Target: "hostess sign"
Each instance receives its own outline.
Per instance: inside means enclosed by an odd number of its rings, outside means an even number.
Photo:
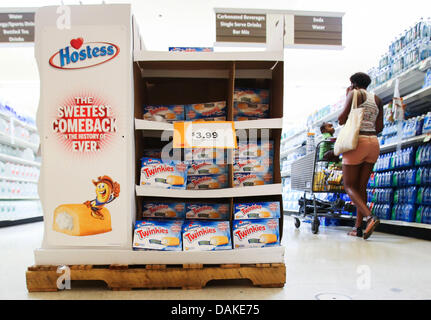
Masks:
[[[49,64],[53,67],[63,69],[80,69],[95,66],[109,61],[115,58],[119,53],[119,47],[113,43],[105,42],[84,42],[84,38],[77,38],[70,41],[70,46],[61,49],[50,57]]]

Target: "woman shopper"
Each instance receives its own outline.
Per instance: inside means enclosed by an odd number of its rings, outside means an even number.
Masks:
[[[367,206],[367,195],[366,188],[375,163],[377,160],[380,152],[380,148],[377,136],[383,129],[383,105],[381,99],[375,95],[366,91],[371,81],[370,77],[366,73],[358,72],[350,77],[351,86],[347,90],[347,95],[344,109],[338,118],[339,124],[341,125],[345,124],[349,115],[352,103],[353,95],[353,90],[357,90],[357,104],[358,108],[363,108],[363,118],[360,127],[357,149],[342,153],[342,159],[344,188],[357,209],[357,216],[355,225],[352,231],[348,235],[362,237],[367,240],[380,222],[377,217],[373,216],[370,210]],[[364,232],[362,229],[362,223],[365,216],[367,223]]]

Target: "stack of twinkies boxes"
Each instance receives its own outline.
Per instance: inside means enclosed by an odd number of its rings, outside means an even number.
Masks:
[[[143,200],[143,220],[136,221],[134,234],[133,245],[134,250],[185,251],[209,251],[280,246],[279,222],[280,216],[280,205],[279,201],[257,202],[242,202],[234,203],[233,214],[234,218],[231,229],[230,215],[231,211],[230,204],[226,202],[212,203],[201,202],[153,201]]]
[[[180,105],[144,105],[144,115],[143,113],[144,120],[172,123],[178,121],[226,121],[226,101],[215,101],[217,102],[212,102]]]
[[[234,121],[251,120],[256,120],[269,117],[269,89],[242,88],[235,88],[233,97],[234,107],[233,113],[234,117]]]
[[[240,248],[280,246],[279,222],[281,209],[279,201],[233,201],[228,199],[208,200],[184,200],[180,199],[156,200],[147,197],[142,203],[142,220],[136,220],[133,243],[133,250],[187,251],[205,251],[228,250]],[[202,190],[229,188],[230,184],[229,163],[233,168],[233,187],[255,186],[273,183],[274,141],[268,140],[238,141],[238,148],[231,153],[223,149],[199,148],[184,149],[182,161],[162,158],[162,149],[145,149],[141,164],[140,186],[171,189]],[[227,109],[225,101],[183,105],[144,105],[144,120],[172,123],[178,121],[227,121]],[[269,118],[269,89],[250,89],[236,88],[234,92],[234,105],[233,115],[235,121]]]

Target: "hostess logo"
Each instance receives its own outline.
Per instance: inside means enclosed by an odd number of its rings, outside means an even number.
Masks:
[[[115,58],[119,53],[119,47],[113,43],[105,42],[84,42],[84,38],[78,38],[70,40],[70,46],[67,46],[61,49],[51,56],[49,63],[52,67],[65,70],[82,69],[92,67],[109,61]]]

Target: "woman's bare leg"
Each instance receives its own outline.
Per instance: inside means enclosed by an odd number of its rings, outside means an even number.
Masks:
[[[346,192],[356,207],[358,213],[366,217],[371,216],[371,212],[367,206],[366,199],[364,199],[364,193],[360,190],[359,186],[361,175],[364,180],[364,175],[362,172],[362,165],[343,165],[343,173],[344,187]],[[365,186],[365,198],[366,196],[366,184]],[[358,217],[357,220],[358,223]]]
[[[367,191],[366,193],[368,182],[369,180],[375,164],[364,162],[361,166],[359,177],[359,184],[358,182],[359,187],[359,191],[362,196],[364,202],[367,204]],[[361,226],[362,224],[363,216],[367,215],[361,212],[361,216],[360,221],[357,221],[356,227]]]

